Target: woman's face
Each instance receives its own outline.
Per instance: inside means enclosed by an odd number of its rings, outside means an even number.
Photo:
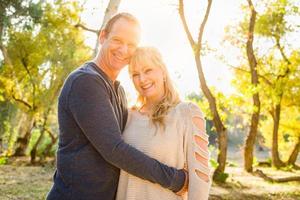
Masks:
[[[156,66],[152,65],[137,65],[132,68],[132,71],[131,76],[135,87],[139,94],[145,98],[147,102],[157,102],[161,100],[164,95],[164,81],[165,77],[163,72],[162,69]]]

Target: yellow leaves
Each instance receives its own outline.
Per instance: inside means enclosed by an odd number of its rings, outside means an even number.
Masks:
[[[7,90],[11,90],[14,86],[14,82],[13,80],[9,78],[4,76],[0,76],[0,84],[3,85],[3,88],[1,92],[5,92]]]
[[[41,107],[49,107],[49,101],[54,104],[61,85],[66,75],[75,68],[81,64],[90,57],[91,53],[90,49],[84,45],[83,31],[74,27],[75,22],[79,17],[79,9],[76,4],[69,1],[60,2],[61,4],[57,2],[53,4],[49,3],[42,4],[43,14],[38,24],[34,24],[32,29],[24,30],[20,30],[20,28],[12,26],[8,32],[7,39],[7,47],[9,56],[12,61],[12,65],[9,69],[6,65],[1,66],[0,84],[4,86],[3,93],[6,101],[11,101],[16,104],[19,109],[23,109],[22,99],[30,105],[37,107],[36,111],[41,110]],[[21,101],[9,99],[13,95]]]
[[[295,106],[291,107],[283,107],[282,109],[280,122],[279,126],[278,137],[279,151],[283,157],[287,159],[287,158],[290,154],[291,147],[293,147],[297,141],[300,134],[300,112],[299,107]],[[259,129],[262,134],[264,138],[264,144],[270,148],[272,147],[273,131],[273,123],[274,123],[272,118],[271,115],[267,115],[266,114],[265,119],[262,119],[260,125],[260,129]]]

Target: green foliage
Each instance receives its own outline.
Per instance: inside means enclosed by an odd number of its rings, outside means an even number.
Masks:
[[[294,15],[298,15],[299,13],[297,5],[292,4],[294,3],[293,1],[283,0],[277,0],[275,1],[269,1],[265,8],[264,12],[258,16],[255,28],[255,32],[259,35],[266,37],[273,37],[280,38],[286,34],[286,33],[291,32],[294,30],[296,24],[290,23],[289,24],[288,17]]]
[[[279,152],[280,152],[283,159],[283,160],[287,160],[293,148],[297,142],[298,141],[298,137],[300,137],[300,121],[299,117],[300,115],[300,111],[299,107],[284,107],[282,111],[282,117],[280,123],[279,133],[278,137],[279,147]],[[272,147],[272,140],[273,122],[271,118],[266,118],[261,125],[261,130],[265,140],[265,145],[270,148]]]
[[[216,169],[218,166],[218,162],[211,156],[209,161],[212,168]],[[211,155],[214,154],[218,154],[218,150],[215,146],[211,145],[210,144],[208,148]]]
[[[227,97],[221,92],[212,87],[210,89],[216,99],[218,99],[217,104],[217,108],[220,115],[222,121],[226,121],[228,117],[228,115],[230,111],[230,107],[229,105],[231,100]],[[213,118],[209,104],[207,100],[202,94],[200,95],[194,94],[196,93],[192,93],[187,96],[187,100],[189,100],[195,102],[201,109],[205,115],[206,119],[210,120],[214,119]]]
[[[38,22],[40,19],[42,15],[42,1],[35,1],[35,2],[27,0],[2,0],[1,2],[0,13],[0,25],[2,32],[1,30],[0,37],[0,43],[2,43],[5,39],[7,35],[7,30],[13,27],[18,29],[21,30],[28,30],[33,28],[34,24]]]
[[[60,1],[56,1],[53,3],[39,3],[33,4],[30,2],[13,1],[5,9],[16,7],[15,12],[6,16],[7,22],[3,30],[5,41],[0,39],[0,45],[3,45],[7,51],[0,68],[0,84],[3,88],[0,94],[4,101],[8,102],[16,107],[19,112],[24,112],[29,116],[33,116],[34,120],[37,124],[41,124],[46,120],[46,128],[53,130],[57,130],[56,117],[53,117],[56,107],[56,103],[58,94],[66,76],[73,70],[91,57],[92,53],[91,49],[84,44],[84,40],[83,31],[74,26],[79,20],[79,16],[81,9],[76,2]],[[10,141],[15,142],[15,134],[6,135],[12,139],[4,141],[10,144]],[[32,131],[31,146],[37,134]],[[41,147],[45,148],[45,143]]]
[[[27,154],[30,153],[33,147],[37,141],[41,133],[39,129],[34,129],[31,133],[31,135],[27,151]]]
[[[215,169],[218,167],[218,162],[214,159],[212,158],[208,161],[210,161],[210,166]]]
[[[237,163],[232,161],[229,161],[225,164],[229,167],[238,167],[238,164]]]
[[[214,180],[216,182],[221,183],[225,183],[227,179],[229,176],[229,174],[227,173],[219,173],[215,175]]]
[[[8,157],[4,156],[0,156],[0,166],[3,165],[7,164],[8,161]]]
[[[281,105],[281,110],[278,139],[279,145],[279,151],[285,160],[290,153],[291,149],[296,143],[299,132],[297,124],[299,115],[300,89],[300,80],[299,67],[300,51],[297,46],[293,45],[293,39],[292,35],[299,32],[300,28],[295,21],[299,20],[299,2],[292,0],[272,0],[270,1],[264,1],[254,2],[254,7],[257,13],[255,26],[254,43],[254,51],[257,61],[257,68],[259,75],[259,85],[256,86],[251,83],[251,79],[247,54],[246,53],[246,39],[248,31],[250,14],[248,5],[244,6],[245,13],[244,18],[240,21],[238,25],[232,25],[227,28],[226,42],[228,42],[236,48],[240,49],[241,53],[239,64],[234,67],[238,68],[234,72],[234,77],[232,84],[236,89],[237,93],[231,97],[233,104],[229,104],[236,115],[242,117],[242,121],[247,123],[241,125],[245,127],[249,126],[252,112],[258,110],[253,105],[252,94],[259,93],[261,104],[261,111],[259,129],[264,138],[265,145],[271,148],[273,137],[272,137],[274,121],[271,114],[277,105]]]
[[[8,121],[4,121],[3,123],[2,121],[4,128],[4,132],[2,136],[2,140],[3,150],[2,155],[7,156],[11,156],[13,153],[13,148],[18,136],[17,133],[16,128],[11,126],[11,123]]]
[[[259,163],[258,162],[257,156],[256,158],[254,155],[253,160],[253,166],[258,166]]]

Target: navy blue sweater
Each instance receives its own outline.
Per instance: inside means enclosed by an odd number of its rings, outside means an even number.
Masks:
[[[120,168],[134,175],[152,182],[157,183],[164,187],[176,192],[182,187],[185,176],[183,171],[165,165],[149,157],[123,141],[121,137],[121,133],[126,123],[127,115],[127,108],[125,95],[123,89],[116,80],[114,84],[100,68],[91,62],[84,65],[69,75],[63,87],[59,98],[58,107],[59,133],[59,142],[57,154],[57,167],[54,177],[54,184],[46,199],[51,200],[69,199],[108,200],[114,200],[117,189]]]

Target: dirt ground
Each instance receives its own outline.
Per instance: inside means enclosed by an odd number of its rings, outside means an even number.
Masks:
[[[300,199],[300,182],[280,183],[268,183],[259,177],[253,176],[245,172],[239,167],[227,167],[226,172],[230,174],[226,184],[216,185],[214,183],[211,189],[210,199],[213,200],[225,199],[232,200],[259,200],[285,200]],[[49,164],[44,166],[27,166],[23,163],[16,162],[9,164],[0,166],[0,200],[33,200],[44,199],[52,184],[52,177],[54,169],[52,165]],[[276,171],[271,168],[260,168],[266,173],[275,177],[300,176],[300,171]]]

